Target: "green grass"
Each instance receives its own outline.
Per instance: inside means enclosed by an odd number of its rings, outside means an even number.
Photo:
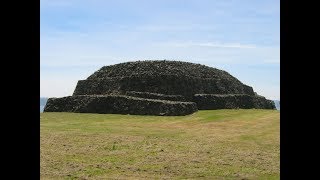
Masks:
[[[41,127],[40,166],[41,179],[279,179],[280,151],[280,112],[273,110],[206,110],[195,113],[191,115],[171,117],[103,114],[57,113],[40,113],[40,123]]]

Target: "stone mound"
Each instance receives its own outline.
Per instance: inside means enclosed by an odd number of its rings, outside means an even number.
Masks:
[[[60,98],[50,98],[47,102],[45,109],[46,112],[66,112],[89,113],[112,114],[125,114],[148,115],[155,115],[174,116],[185,115],[190,114],[197,111],[197,105],[193,102],[186,102],[168,101],[151,99],[147,99],[127,96],[119,95],[81,95],[79,96],[71,96]]]
[[[244,84],[228,73],[224,71],[206,66],[187,62],[160,60],[162,61],[139,61],[122,63],[103,67],[84,80],[79,81],[72,96],[61,98],[49,99],[44,111],[48,112],[52,111],[57,112],[76,112],[99,113],[166,115],[183,115],[190,114],[200,109],[219,109],[242,108],[250,108],[275,109],[273,101],[268,100],[261,96],[257,96],[251,87]]]

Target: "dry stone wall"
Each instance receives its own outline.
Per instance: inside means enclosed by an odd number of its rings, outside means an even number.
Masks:
[[[92,113],[140,114],[141,115],[185,115],[190,114],[200,109],[231,109],[244,108],[275,109],[274,102],[257,95],[250,86],[244,84],[234,77],[225,71],[198,64],[186,62],[160,60],[162,61],[141,61],[122,63],[103,67],[84,80],[78,81],[76,88],[72,96],[60,98],[50,98],[43,112],[69,112]]]
[[[263,97],[259,96],[252,96],[243,94],[239,94],[233,95],[232,94],[228,95],[206,94],[195,94],[194,97],[193,101],[197,104],[198,109],[204,110],[217,109],[252,109],[252,108],[259,109],[274,109],[274,102]]]
[[[71,96],[60,98],[51,98],[48,100],[44,110],[46,112],[66,112],[89,113],[116,114],[125,114],[148,115],[173,116],[177,116],[190,114],[197,111],[197,105],[193,102],[184,102],[170,101],[140,98],[120,95],[83,95],[79,96]]]

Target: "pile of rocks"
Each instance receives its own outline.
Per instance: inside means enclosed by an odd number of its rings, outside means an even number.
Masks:
[[[122,63],[103,67],[84,80],[79,81],[72,96],[61,98],[50,98],[43,112],[76,112],[99,113],[136,114],[161,115],[183,115],[190,114],[200,109],[219,109],[242,108],[251,108],[274,109],[274,103],[256,94],[251,87],[244,84],[227,72],[214,68],[198,64],[176,61],[141,61]]]

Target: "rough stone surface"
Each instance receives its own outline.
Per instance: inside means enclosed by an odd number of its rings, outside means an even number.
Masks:
[[[123,94],[128,91],[132,91],[156,93],[170,95],[181,95],[185,97],[189,100],[192,100],[194,94],[242,94],[255,95],[252,87],[243,84],[238,80],[227,72],[213,68],[208,67],[203,65],[176,61],[139,61],[135,62],[122,63],[110,66],[105,66],[84,80],[79,81],[73,95],[104,94],[115,93],[119,93]]]
[[[193,102],[197,103],[198,109],[206,110],[213,109],[239,109],[237,108],[246,109],[250,109],[254,108],[259,109],[274,109],[274,102],[263,97],[259,96],[253,96],[240,94],[234,95],[228,95],[206,94],[196,94],[195,93]]]
[[[71,96],[60,98],[51,98],[48,100],[44,110],[46,112],[67,112],[90,113],[99,113],[104,114],[108,113],[115,114],[126,114],[149,115],[153,115],[174,116],[185,115],[190,114],[197,111],[197,105],[193,102],[184,102],[170,101],[140,98],[120,95],[82,95],[78,96]]]
[[[157,99],[161,100],[176,101],[182,101],[180,102],[186,101],[184,97],[180,95],[169,95],[153,93],[145,92],[128,91],[127,93],[126,91],[126,95],[129,96],[144,98],[149,99]]]
[[[164,115],[184,115],[192,113],[198,109],[213,109],[250,108],[275,109],[274,103],[255,93],[253,88],[242,83],[237,79],[225,71],[198,64],[176,61],[170,61],[162,60],[160,61],[141,61],[122,63],[103,67],[84,80],[79,80],[72,96],[61,98],[49,99],[47,105],[44,110],[45,112],[56,111],[102,113],[135,114]],[[189,105],[181,102],[190,102]]]

